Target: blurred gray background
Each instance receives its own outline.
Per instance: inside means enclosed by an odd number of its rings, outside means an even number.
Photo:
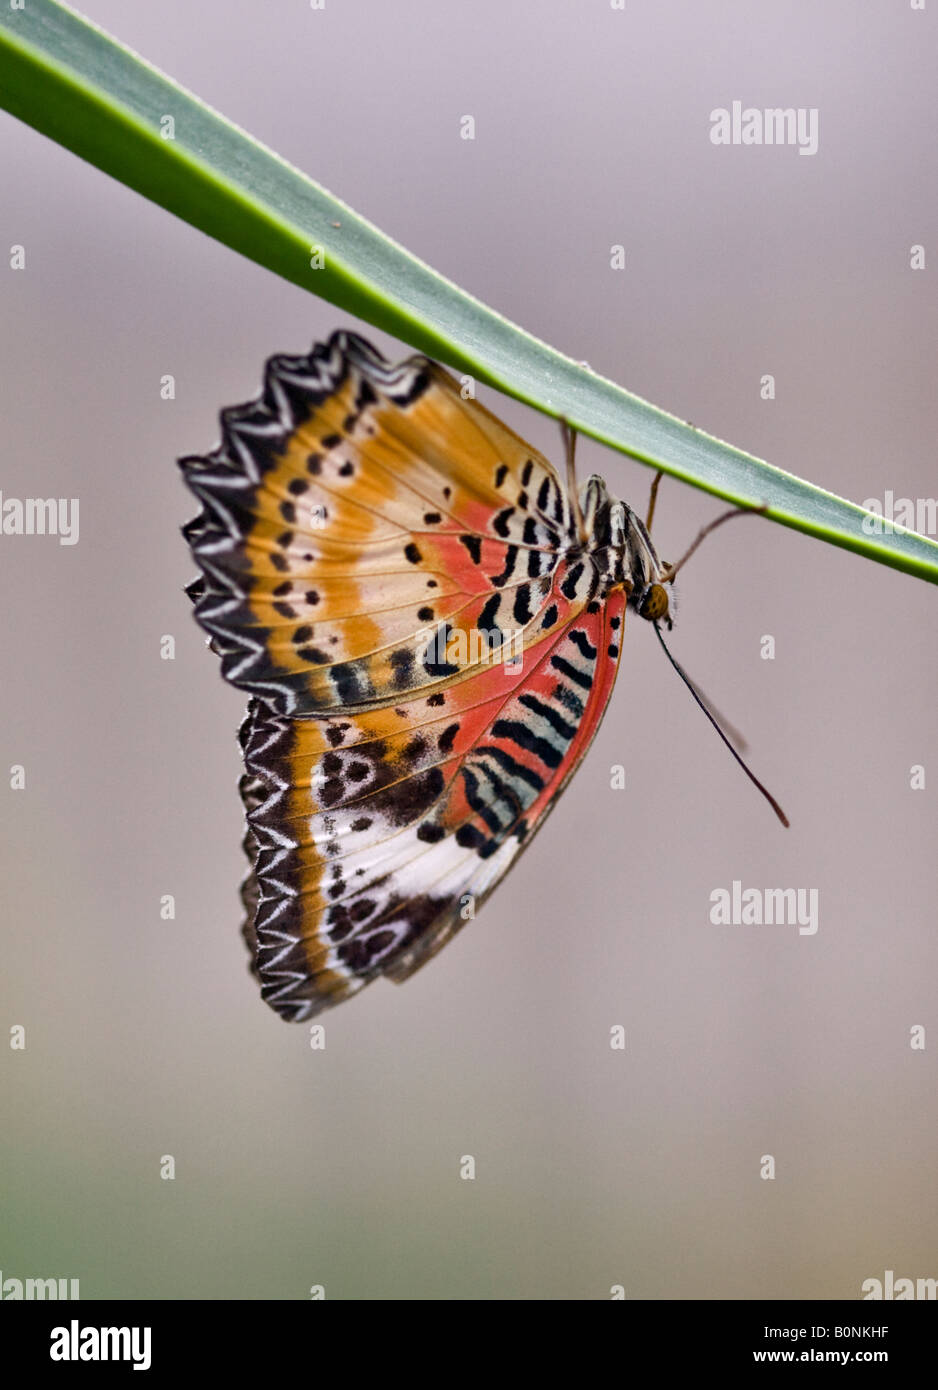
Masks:
[[[644,624],[630,623],[618,686],[596,745],[546,828],[470,929],[404,988],[381,982],[325,1018],[325,1051],[261,1004],[238,937],[242,831],[235,732],[245,704],[205,649],[182,589],[194,571],[178,528],[194,512],[173,460],[216,443],[218,408],[253,396],[270,353],[302,351],[340,325],[359,327],[396,358],[409,350],[226,250],[5,115],[0,117],[1,486],[6,496],[79,496],[80,543],[0,535],[3,970],[0,985],[2,1276],[77,1276],[83,1298],[305,1298],[320,1283],[329,1298],[517,1299],[686,1298],[858,1297],[865,1278],[938,1276],[935,879],[936,717],[935,591],[921,582],[757,519],[720,530],[683,574],[673,651],[750,741],[752,763],[791,815],[784,832],[693,706]],[[608,0],[451,4],[414,0],[279,4],[85,1],[89,16],[303,169],[429,263],[537,335],[697,425],[853,499],[936,493],[936,6],[845,0],[677,0],[613,10]],[[819,153],[711,145],[710,111],[743,104],[819,108]],[[818,888],[820,929],[711,925],[710,893],[737,880],[749,886]],[[666,480],[656,521],[659,549],[672,559],[722,504]],[[583,441],[579,464],[642,509],[651,476],[636,463]],[[556,424],[486,390],[481,399],[556,460]],[[13,243],[27,246],[26,270],[5,269]],[[11,764],[27,767],[26,790],[8,790]],[[27,1027],[26,1051],[6,1046],[14,1024]],[[626,246],[626,271],[609,269],[611,245]],[[909,270],[914,243],[926,245],[927,269]],[[475,115],[476,141],[458,138],[462,115]],[[176,637],[176,661],[160,660],[161,635]],[[160,400],[162,374],[176,376],[176,400]],[[615,763],[626,766],[626,792],[609,788]],[[175,1156],[176,1180],[160,1180],[161,1155]],[[762,374],[775,375],[776,400],[760,399]],[[160,920],[160,896],[172,893],[176,920]],[[478,1177],[460,1180],[460,1156],[472,1154]],[[928,1029],[924,1052],[909,1047],[914,1025]]]

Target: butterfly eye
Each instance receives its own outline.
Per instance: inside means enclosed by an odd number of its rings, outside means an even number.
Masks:
[[[643,596],[639,609],[640,616],[650,621],[656,621],[667,617],[669,609],[669,601],[667,593],[663,586],[658,583],[653,583],[648,587]]]

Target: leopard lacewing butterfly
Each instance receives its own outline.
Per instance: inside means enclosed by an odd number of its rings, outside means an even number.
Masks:
[[[184,477],[204,509],[183,530],[201,574],[187,590],[228,680],[252,696],[240,736],[246,769],[240,785],[247,818],[244,934],[265,1000],[288,1021],[303,1021],[356,993],[379,975],[403,982],[442,948],[494,889],[541,825],[583,758],[599,727],[616,679],[626,609],[670,626],[667,583],[676,569],[660,562],[644,522],[594,474],[579,490],[565,484],[550,463],[462,390],[451,374],[421,355],[392,366],[360,336],[340,331],[305,356],[274,356],[268,363],[261,397],[221,413],[222,442],[212,454],[181,459]]]

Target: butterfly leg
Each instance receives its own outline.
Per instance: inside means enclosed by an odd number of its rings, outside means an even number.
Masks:
[[[650,535],[657,497],[658,489],[663,474],[662,470],[658,470],[656,473],[652,483],[647,514],[645,525],[647,531]]]
[[[564,417],[560,417],[560,424],[565,456],[567,488],[577,536],[584,545],[588,542],[588,534],[579,500],[577,488],[575,462],[576,432]]]

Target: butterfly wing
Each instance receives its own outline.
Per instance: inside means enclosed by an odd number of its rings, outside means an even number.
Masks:
[[[300,1021],[349,996],[380,974],[404,980],[452,937],[493,889],[542,822],[594,736],[615,680],[626,598],[622,588],[600,595],[598,572],[577,541],[569,501],[551,465],[460,390],[453,378],[421,356],[392,368],[361,340],[341,333],[306,358],[274,358],[261,401],[224,413],[221,449],[182,465],[205,510],[186,530],[203,575],[193,588],[197,617],[212,636],[228,678],[255,695],[241,735],[246,767],[242,787],[253,870],[245,886],[246,928],[265,998],[286,1018]]]
[[[543,607],[571,520],[567,498],[552,467],[473,400],[463,400],[453,377],[421,356],[393,368],[356,335],[340,333],[304,358],[276,357],[268,363],[264,395],[257,401],[222,413],[222,446],[211,455],[182,460],[186,481],[203,503],[203,512],[184,530],[203,575],[190,590],[199,622],[211,635],[226,677],[281,713],[299,717],[340,709],[369,708],[460,677],[471,662],[473,632],[525,628],[525,645],[542,637],[534,617]],[[468,659],[455,664],[443,652],[459,648],[461,633]]]

